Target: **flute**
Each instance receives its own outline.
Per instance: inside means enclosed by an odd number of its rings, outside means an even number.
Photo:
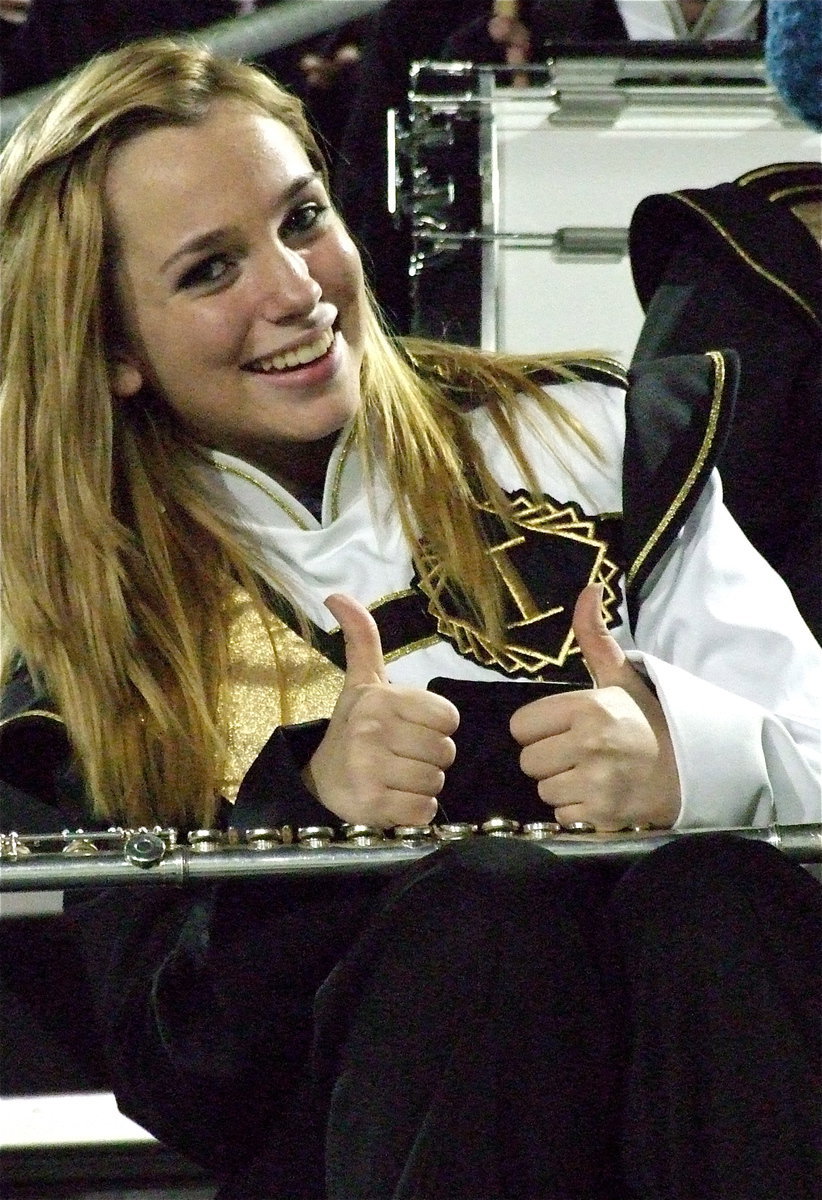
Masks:
[[[822,824],[778,825],[697,831],[637,829],[615,833],[597,833],[589,827],[563,828],[549,821],[521,825],[505,818],[494,818],[481,825],[402,826],[388,831],[357,825],[345,826],[338,836],[329,827],[279,828],[249,830],[200,830],[189,833],[182,845],[175,829],[111,829],[104,832],[64,831],[58,835],[0,834],[0,892],[44,891],[125,885],[184,885],[197,882],[258,879],[281,874],[316,876],[391,873],[457,840],[469,837],[517,837],[561,857],[627,863],[681,837],[698,837],[719,832],[770,844],[797,863],[822,863]]]

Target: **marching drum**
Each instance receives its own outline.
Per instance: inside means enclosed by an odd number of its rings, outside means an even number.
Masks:
[[[515,86],[509,69],[460,63],[421,63],[412,68],[406,120],[389,113],[389,207],[410,226],[413,238],[412,277],[414,333],[448,337],[489,349],[525,351],[598,349],[628,362],[643,320],[627,256],[627,230],[633,210],[644,196],[685,187],[710,187],[774,162],[819,161],[820,137],[792,117],[766,78],[757,48],[696,53],[694,46],[653,54],[654,45],[637,43],[606,55],[572,48],[528,69],[529,87]]]

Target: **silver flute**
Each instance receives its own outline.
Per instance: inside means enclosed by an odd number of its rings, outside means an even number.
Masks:
[[[67,830],[51,835],[0,833],[0,892],[48,891],[128,885],[184,885],[204,881],[247,880],[276,875],[326,876],[393,872],[456,841],[472,837],[513,837],[527,840],[553,854],[568,858],[628,863],[682,837],[702,837],[721,832],[771,845],[793,860],[805,864],[822,862],[822,823],[693,831],[636,827],[616,833],[600,833],[585,822],[563,827],[553,822],[523,824],[504,818],[492,818],[481,825],[455,824],[398,827],[386,831],[363,825],[347,825],[338,832],[323,826],[191,831],[182,843],[175,829],[111,829],[104,831]]]

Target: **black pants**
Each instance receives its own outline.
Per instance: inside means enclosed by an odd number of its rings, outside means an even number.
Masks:
[[[422,861],[391,885],[365,930],[316,995],[312,1090],[299,1114],[300,1144],[267,1146],[243,1183],[220,1195],[293,1200],[298,1195],[335,1200],[709,1200],[811,1200],[819,1197],[820,997],[818,950],[822,890],[810,876],[769,847],[717,834],[674,842],[619,875],[585,864],[573,865],[524,842],[484,839],[448,848]]]

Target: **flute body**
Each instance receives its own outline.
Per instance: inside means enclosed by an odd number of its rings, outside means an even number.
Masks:
[[[0,892],[42,891],[133,885],[183,885],[208,881],[254,879],[285,874],[317,876],[394,872],[454,841],[468,836],[525,838],[549,852],[566,858],[629,862],[683,836],[698,837],[721,832],[770,844],[796,862],[822,863],[822,824],[791,825],[699,831],[647,830],[610,834],[562,830],[550,823],[519,827],[515,822],[498,819],[481,826],[406,827],[386,833],[365,827],[350,827],[343,841],[334,841],[332,830],[309,828],[292,835],[281,830],[246,831],[240,836],[204,830],[189,835],[187,845],[178,845],[174,830],[111,830],[105,834],[69,832],[50,838],[0,834]],[[38,848],[56,841],[64,842],[60,850]]]

